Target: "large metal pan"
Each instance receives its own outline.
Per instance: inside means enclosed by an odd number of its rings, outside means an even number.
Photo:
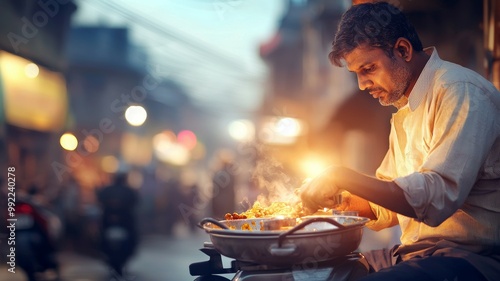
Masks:
[[[255,231],[231,229],[226,226],[227,221],[219,221],[209,218],[203,219],[199,224],[209,235],[215,249],[225,256],[242,261],[275,266],[290,266],[296,264],[311,264],[331,260],[348,254],[356,250],[360,243],[364,226],[370,219],[354,216],[312,216],[298,219],[299,223],[287,230],[282,229],[275,229]]]

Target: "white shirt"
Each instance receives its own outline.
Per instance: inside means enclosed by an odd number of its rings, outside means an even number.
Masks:
[[[399,223],[402,233],[401,239],[402,245],[398,251],[404,260],[416,256],[426,256],[436,254],[464,257],[481,271],[490,280],[500,280],[500,92],[488,81],[473,71],[452,63],[441,60],[433,47],[425,50],[431,55],[409,96],[408,104],[393,114],[391,121],[390,148],[377,172],[377,177],[386,180],[392,180],[403,189],[406,199],[414,209],[418,219],[412,219],[395,213],[371,203],[372,209],[379,219],[366,225],[375,230],[384,228]],[[494,252],[494,256],[486,257],[487,252]]]

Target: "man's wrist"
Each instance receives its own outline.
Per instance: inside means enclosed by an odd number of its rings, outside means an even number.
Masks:
[[[347,201],[345,206],[347,211],[348,210],[357,211],[359,216],[366,217],[372,220],[376,220],[377,218],[371,207],[370,202],[358,196],[356,196],[344,191],[342,194],[342,199],[346,201]]]

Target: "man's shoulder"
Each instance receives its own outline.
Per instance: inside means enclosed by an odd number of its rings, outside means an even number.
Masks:
[[[442,61],[441,67],[436,71],[436,78],[435,76],[436,81],[444,83],[457,82],[462,81],[464,82],[476,79],[478,79],[480,75],[476,72],[470,69],[449,61]]]
[[[453,84],[460,83],[468,83],[476,86],[480,88],[484,88],[494,90],[493,84],[484,77],[477,72],[471,69],[462,66],[452,62],[446,61],[442,61],[441,67],[437,70],[434,78],[435,86],[440,88],[449,86]]]
[[[456,97],[460,96],[474,99],[475,103],[480,102],[487,102],[491,104],[495,104],[496,108],[500,108],[500,91],[494,86],[492,82],[473,70],[448,61],[443,61],[442,65],[436,72],[433,80],[432,91],[432,98],[442,99],[444,96],[452,95]]]

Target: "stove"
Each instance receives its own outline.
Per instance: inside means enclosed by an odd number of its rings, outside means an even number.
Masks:
[[[231,260],[231,264],[228,268],[224,268],[222,260],[222,256],[213,246],[211,242],[205,242],[203,248],[199,249],[210,258],[206,261],[192,263],[189,267],[190,274],[196,277],[195,281],[252,281],[256,280],[263,281],[299,281],[303,280],[312,281],[354,281],[368,274],[368,264],[364,256],[360,253],[354,252],[348,255],[336,258],[332,260],[319,262],[313,261],[301,264],[296,264],[288,266],[274,266],[254,263],[236,260]]]

